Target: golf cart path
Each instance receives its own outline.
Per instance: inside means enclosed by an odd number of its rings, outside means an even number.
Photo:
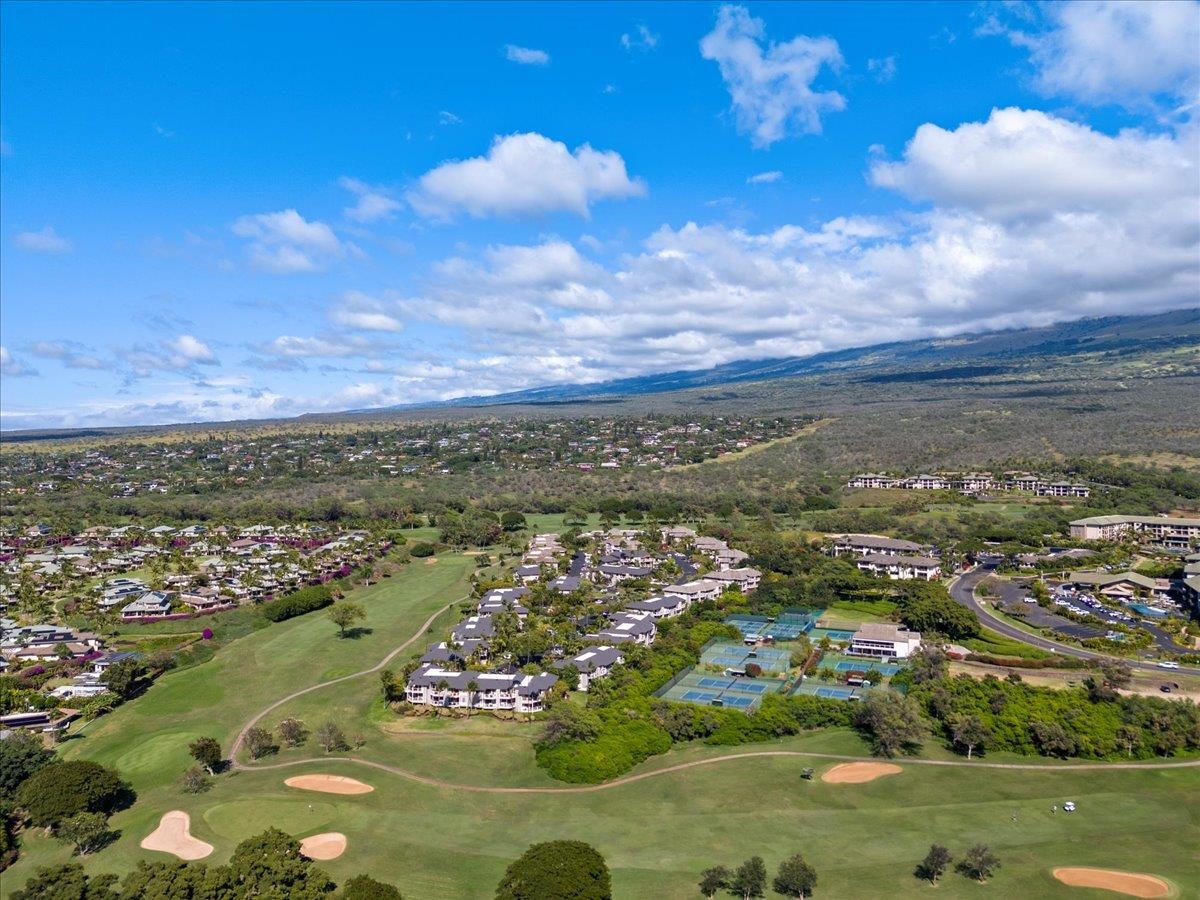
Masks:
[[[230,751],[231,768],[249,771],[276,770],[305,765],[325,765],[337,763],[350,763],[376,769],[435,788],[490,794],[565,794],[598,792],[660,776],[718,763],[761,757],[789,757],[843,761],[879,761],[879,757],[846,755],[802,751],[770,750],[735,753],[682,763],[621,777],[601,784],[576,786],[534,787],[499,787],[455,783],[422,775],[387,764],[352,756],[326,756],[269,764],[250,764],[236,759],[247,732],[272,711],[298,697],[356,678],[378,672],[421,637],[439,616],[464,598],[460,598],[438,609],[423,622],[415,633],[372,667],[296,691],[262,709],[240,731]],[[1139,762],[1117,763],[1072,763],[1068,764],[998,763],[962,760],[935,760],[904,758],[901,763],[918,765],[965,767],[1049,772],[1126,769],[1170,769],[1200,767],[1200,758],[1186,761],[1155,763]]]
[[[252,768],[238,762],[237,756],[243,745],[248,731],[256,725],[268,714],[283,705],[301,696],[350,680],[380,671],[397,656],[417,641],[436,620],[440,616],[455,604],[464,601],[469,597],[465,595],[439,608],[422,623],[414,634],[390,652],[377,664],[369,668],[314,685],[294,692],[267,706],[246,723],[237,736],[230,750],[230,760],[233,768]]]

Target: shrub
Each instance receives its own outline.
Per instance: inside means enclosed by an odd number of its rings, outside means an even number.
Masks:
[[[262,613],[269,621],[278,622],[324,608],[333,603],[333,592],[326,584],[306,588],[264,603],[261,608]]]
[[[518,859],[509,866],[497,889],[496,900],[612,900],[611,877],[603,856],[587,843],[579,841],[553,841],[533,845]]]
[[[409,549],[411,556],[419,558],[424,558],[433,556],[436,552],[436,545],[426,542],[416,542]]]

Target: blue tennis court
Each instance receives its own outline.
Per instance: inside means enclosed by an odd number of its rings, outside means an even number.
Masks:
[[[718,641],[708,646],[701,652],[701,664],[714,665],[727,669],[743,670],[747,665],[752,663],[761,667],[765,673],[784,674],[790,666],[790,651],[767,647],[759,647],[749,648],[740,644]]]
[[[655,694],[663,699],[708,705],[725,706],[742,710],[756,709],[766,694],[782,690],[785,681],[771,678],[752,679],[745,677],[724,677],[692,668],[683,672],[670,684]]]
[[[809,634],[811,640],[815,642],[820,640],[824,637],[828,637],[832,642],[844,643],[848,642],[853,638],[854,632],[849,630],[837,629],[815,628]]]
[[[859,671],[875,671],[888,676],[894,675],[901,670],[899,666],[872,660],[840,660],[834,666],[835,670],[840,672]]]

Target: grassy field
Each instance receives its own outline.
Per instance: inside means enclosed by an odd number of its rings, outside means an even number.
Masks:
[[[820,872],[819,897],[924,896],[930,889],[912,878],[911,869],[934,840],[959,853],[976,840],[990,843],[1004,866],[986,889],[952,875],[936,890],[943,896],[1086,897],[1053,881],[1048,872],[1055,865],[1103,865],[1154,872],[1189,890],[1200,889],[1200,777],[1195,769],[1073,771],[1050,762],[1032,771],[907,764],[902,775],[861,786],[801,781],[800,768],[833,764],[815,757],[762,757],[723,761],[593,791],[564,791],[534,764],[532,743],[539,726],[489,718],[397,718],[379,701],[377,678],[370,674],[300,697],[269,714],[264,725],[295,714],[313,726],[331,717],[365,741],[354,755],[448,784],[440,787],[332,758],[323,760],[313,742],[263,762],[300,764],[285,769],[237,771],[220,776],[210,793],[189,796],[178,789],[188,742],[202,733],[218,737],[226,749],[241,725],[266,704],[299,689],[370,667],[407,638],[435,611],[464,594],[474,558],[446,555],[433,564],[417,561],[395,576],[354,593],[367,610],[369,634],[341,641],[325,615],[316,614],[258,630],[221,649],[212,661],[163,677],[145,696],[90,726],[66,744],[63,753],[115,765],[140,794],[136,805],[112,819],[122,838],[85,862],[90,871],[124,872],[153,855],[137,846],[165,810],[182,809],[191,813],[193,834],[217,847],[211,862],[225,861],[238,841],[273,824],[299,837],[332,829],[349,835],[349,850],[341,859],[323,864],[337,880],[363,871],[393,882],[414,899],[489,897],[505,866],[533,841],[567,837],[591,841],[610,861],[616,897],[692,897],[700,870],[761,853],[771,870],[787,855],[802,851]],[[865,745],[852,732],[830,731],[767,744],[725,749],[692,744],[646,762],[638,773],[734,753],[777,751],[865,755]],[[351,798],[295,791],[282,784],[289,775],[323,771],[352,775],[376,786],[375,793]],[[24,883],[36,866],[69,858],[61,843],[34,832],[25,836],[22,858],[2,879],[5,894]],[[432,626],[429,640],[439,639],[455,616],[447,612]],[[1081,809],[1071,818],[1048,810],[1068,798]],[[527,788],[541,793],[487,793],[488,788]],[[928,759],[953,759],[931,744]]]
[[[384,772],[325,761],[282,771],[241,772],[221,778],[211,793],[192,798],[169,787],[146,790],[137,807],[113,820],[125,832],[120,842],[87,862],[91,870],[123,872],[150,854],[135,846],[163,810],[182,807],[192,814],[193,833],[217,846],[212,862],[224,860],[238,841],[273,824],[300,836],[332,829],[349,835],[349,849],[341,859],[323,864],[337,880],[364,871],[397,884],[409,899],[489,898],[506,864],[533,841],[576,837],[597,845],[613,869],[615,897],[693,898],[699,870],[716,863],[733,864],[759,853],[771,868],[789,854],[802,851],[820,873],[819,897],[919,897],[931,890],[911,877],[911,869],[934,840],[960,853],[973,842],[987,842],[1003,861],[1002,869],[986,888],[951,874],[937,890],[940,896],[1087,897],[1055,883],[1048,873],[1056,865],[1097,865],[1158,873],[1180,886],[1183,895],[1200,888],[1195,770],[1070,772],[1053,765],[1037,771],[976,770],[908,764],[901,775],[864,785],[830,785],[798,778],[803,765],[829,766],[829,761],[796,757],[762,757],[721,762],[590,793],[490,794],[422,785]],[[511,771],[491,768],[500,758],[529,755],[522,739],[493,734],[496,725],[477,721],[466,731],[411,737],[405,747],[428,741],[444,754],[448,742],[460,740],[472,746],[478,780],[511,784]],[[376,786],[375,793],[349,798],[295,791],[283,786],[285,776],[320,770],[351,774]],[[829,733],[734,752],[784,749],[844,752],[860,748],[853,735]],[[33,860],[66,859],[58,843],[36,836],[27,840],[29,856],[6,875],[5,886],[22,883]],[[727,748],[690,747],[670,755],[670,763],[713,756]],[[1070,818],[1049,808],[1072,798],[1081,810]],[[465,760],[454,759],[445,774],[458,775]]]

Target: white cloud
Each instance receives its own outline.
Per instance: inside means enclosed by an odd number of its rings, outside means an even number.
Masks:
[[[754,185],[768,184],[777,182],[782,179],[783,173],[778,170],[772,170],[755,174],[747,178],[747,184]]]
[[[1018,216],[1059,216],[1096,211],[1117,212],[1137,209],[1150,216],[1158,209],[1167,218],[1169,209],[1195,195],[1198,178],[1195,136],[1177,139],[1128,129],[1113,137],[1039,111],[1010,108],[993,110],[986,123],[966,123],[951,132],[931,124],[921,125],[907,146],[902,162],[876,160],[871,168],[872,182],[942,206],[962,207],[1004,220]]]
[[[47,225],[38,231],[17,232],[14,242],[18,248],[32,252],[51,254],[60,254],[68,252],[73,248],[70,241],[58,235],[52,226]]]
[[[36,371],[20,361],[9,352],[8,348],[0,345],[0,374],[10,377],[16,377],[33,376],[38,374]]]
[[[64,341],[39,341],[29,347],[29,353],[39,357],[57,360],[68,368],[100,370],[107,368],[106,364],[92,352],[81,345]]]
[[[550,55],[543,50],[527,48],[512,44],[507,44],[504,49],[507,60],[523,65],[529,65],[544,66],[550,63]]]
[[[396,332],[401,330],[403,326],[399,318],[389,309],[388,304],[366,294],[356,291],[349,291],[343,296],[341,304],[330,312],[330,318],[337,324],[354,330]]]
[[[359,223],[369,223],[394,217],[395,212],[401,208],[401,203],[389,196],[385,189],[371,186],[355,178],[345,176],[339,179],[339,185],[353,194],[358,198],[355,206],[342,210],[345,217]]]
[[[1036,85],[1047,94],[1066,96],[1095,105],[1115,104],[1140,109],[1164,100],[1169,107],[1180,103],[1194,109],[1200,82],[1200,65],[1196,59],[1200,42],[1200,5],[1194,0],[1175,0],[1171,2],[1117,2],[1084,2],[1045,5],[1038,30],[1025,31],[1023,22],[1012,28],[992,18],[983,31],[1004,34],[1016,45],[1026,48],[1036,69]]]
[[[120,356],[128,363],[134,377],[143,378],[155,372],[171,371],[195,373],[197,366],[217,366],[219,362],[211,348],[203,341],[190,334],[181,334],[172,339],[164,339],[153,345],[138,345],[118,351]]]
[[[1194,138],[1153,136],[1130,130],[1112,137],[1038,111],[996,110],[986,121],[966,123],[949,132],[929,124],[918,129],[900,161],[875,160],[871,175],[878,185],[933,204],[931,209],[882,217],[840,216],[813,227],[787,225],[763,232],[695,223],[658,229],[639,249],[605,268],[557,238],[530,246],[490,246],[474,258],[454,257],[434,266],[423,296],[402,302],[409,314],[450,327],[454,374],[406,376],[406,396],[452,396],[710,366],[741,359],[805,354],[888,341],[1051,323],[1084,316],[1155,312],[1194,304],[1200,290]]]
[[[439,124],[445,126],[462,124],[462,119],[457,115],[451,111],[443,110],[438,113]]]
[[[568,211],[588,218],[591,204],[601,199],[640,196],[646,192],[642,181],[629,178],[623,158],[614,151],[598,151],[585,144],[571,152],[564,144],[533,132],[495,138],[487,156],[447,162],[424,174],[407,200],[420,214],[445,220],[461,210],[476,218],[494,215],[524,215]]]
[[[343,243],[326,223],[318,221],[306,221],[294,208],[277,212],[242,216],[231,227],[234,234],[249,240],[247,251],[252,265],[263,270],[280,273],[315,271],[344,256],[352,246]]]
[[[627,50],[651,51],[656,47],[660,39],[659,35],[654,33],[645,24],[638,24],[633,32],[621,34],[620,44]]]
[[[885,83],[892,80],[895,76],[897,72],[896,56],[891,55],[883,58],[875,58],[869,59],[867,64],[868,72],[872,74],[876,81],[880,83]]]
[[[306,337],[290,335],[283,335],[256,349],[265,355],[289,358],[343,358],[366,355],[372,350],[374,345],[363,339],[337,335]]]
[[[722,77],[730,93],[739,130],[750,134],[755,147],[766,147],[791,134],[821,133],[821,114],[845,109],[845,100],[838,92],[813,90],[813,83],[825,66],[838,71],[843,62],[837,42],[829,37],[814,38],[800,35],[785,43],[767,43],[764,47],[765,31],[763,20],[752,18],[744,7],[727,5],[720,8],[715,28],[700,43],[702,57],[718,62]]]
[[[174,354],[173,358],[180,367],[193,364],[209,364],[217,362],[215,355],[209,346],[199,339],[189,334],[182,334],[172,341],[167,342],[167,346]]]

